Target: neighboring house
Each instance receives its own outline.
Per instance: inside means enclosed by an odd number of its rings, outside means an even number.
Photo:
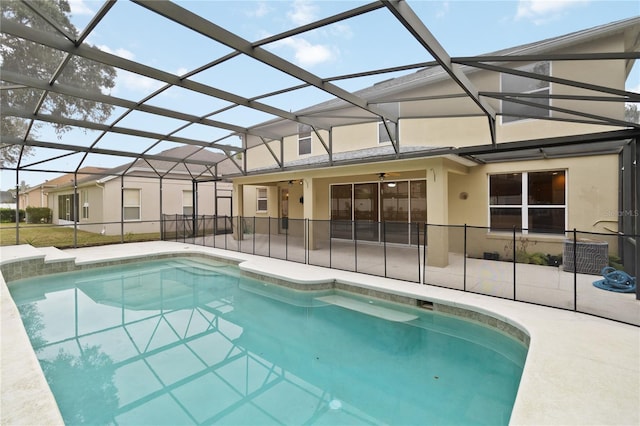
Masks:
[[[29,188],[25,191],[19,193],[20,208],[33,207],[49,207],[47,193],[58,187],[67,185],[74,180],[74,173],[68,173]],[[78,179],[101,174],[105,172],[106,168],[92,167],[84,167],[79,169],[76,175]]]
[[[571,116],[572,96],[591,94],[584,88],[474,68],[462,68],[471,82],[483,93],[522,93],[531,95],[529,105],[488,96],[484,99],[504,114],[496,119],[494,151],[488,119],[468,97],[437,95],[460,92],[459,88],[440,67],[426,69],[381,83],[356,93],[360,97],[402,117],[397,123],[372,120],[368,123],[350,124],[349,119],[363,112],[341,100],[329,101],[296,113],[299,117],[328,117],[337,124],[343,114],[345,123],[315,132],[301,124],[296,130],[285,120],[274,120],[254,128],[266,132],[291,135],[270,143],[246,137],[246,176],[234,176],[234,215],[299,219],[345,221],[340,228],[333,228],[332,237],[367,239],[381,241],[381,221],[408,226],[412,224],[467,225],[487,228],[474,233],[468,251],[478,244],[475,256],[492,249],[501,251],[513,241],[509,229],[517,228],[518,234],[539,245],[536,249],[553,254],[561,253],[566,229],[609,232],[618,230],[622,200],[620,162],[628,160],[638,132],[623,131],[629,126],[611,124],[588,117],[603,116],[623,122],[625,114],[624,102],[593,102],[572,121],[557,121]],[[498,52],[502,55],[513,54],[538,56],[593,52],[638,52],[640,20],[632,19]],[[552,77],[578,80],[592,86],[613,86],[622,91],[634,60],[608,60],[514,62],[501,65]],[[428,233],[429,265],[447,266],[449,251],[461,251],[462,239],[445,228],[431,228]],[[410,242],[409,237],[400,235],[395,242]],[[552,100],[535,94],[553,95]],[[610,254],[618,251],[612,244]]]
[[[12,191],[0,191],[0,208],[9,209],[15,209],[16,207],[16,200],[15,193]]]
[[[232,185],[227,182],[215,182],[207,166],[200,166],[177,164],[169,159],[189,157],[194,160],[209,164],[217,163],[225,156],[191,146],[183,146],[158,153],[156,157],[164,157],[168,160],[139,160],[111,169],[102,170],[99,175],[87,176],[77,179],[76,189],[72,180],[47,192],[48,204],[53,209],[53,222],[57,224],[72,224],[76,222],[83,230],[110,235],[116,235],[122,233],[144,233],[159,232],[161,218],[165,215],[217,215],[222,216],[231,214],[231,197]],[[198,178],[198,184],[193,183]]]

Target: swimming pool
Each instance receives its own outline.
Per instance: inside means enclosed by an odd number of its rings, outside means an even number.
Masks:
[[[182,259],[139,263],[13,282],[9,287],[66,423],[173,424],[215,423],[242,424],[508,424],[526,353],[524,345],[489,327],[432,312],[360,297],[334,290],[306,292],[295,291],[244,277],[236,267],[213,261]]]

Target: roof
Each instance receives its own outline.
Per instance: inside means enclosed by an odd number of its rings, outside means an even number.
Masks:
[[[14,192],[10,191],[0,191],[0,203],[5,204],[12,204],[16,203],[16,198]]]
[[[145,159],[139,159],[105,171],[105,177],[100,181],[107,181],[123,174],[132,175],[143,177],[167,177],[176,179],[191,180],[215,179],[216,175],[214,165],[226,158],[225,155],[211,151],[206,148],[188,145],[184,145],[161,152],[155,158]]]
[[[62,186],[69,186],[74,180],[74,173],[68,173],[31,187],[26,191],[26,193],[43,188],[56,188]],[[79,181],[87,179],[87,177],[100,176],[106,172],[107,168],[88,166],[80,168],[75,176],[77,177]]]
[[[68,34],[60,28],[45,25],[40,29],[3,17],[2,34],[31,42],[61,53],[60,63],[53,66],[51,75],[31,76],[26,70],[2,68],[2,79],[7,88],[5,93],[29,88],[40,94],[50,93],[65,97],[84,99],[115,107],[123,114],[104,123],[93,123],[90,119],[57,115],[38,104],[2,108],[2,116],[38,124],[73,126],[86,129],[90,137],[81,143],[61,137],[60,141],[38,140],[29,133],[25,135],[3,135],[2,143],[10,146],[29,147],[50,155],[51,161],[42,160],[29,164],[24,157],[5,168],[22,171],[69,171],[56,169],[55,159],[75,156],[78,160],[74,171],[80,170],[87,161],[100,166],[100,158],[121,157],[127,163],[108,172],[118,174],[146,173],[159,178],[169,171],[193,179],[229,177],[247,174],[246,165],[234,155],[244,149],[297,133],[298,124],[308,125],[318,130],[344,125],[386,119],[397,122],[403,116],[386,105],[394,96],[410,94],[413,89],[446,80],[456,81],[456,90],[422,102],[438,102],[453,96],[464,96],[480,116],[488,117],[487,126],[500,112],[489,101],[491,95],[481,93],[467,77],[478,71],[509,72],[508,65],[519,61],[558,60],[612,60],[625,61],[627,71],[638,56],[640,17],[635,17],[553,38],[474,57],[452,58],[411,8],[410,2],[375,2],[355,7],[349,2],[342,3],[343,11],[308,24],[256,41],[246,40],[221,24],[214,23],[178,4],[135,0],[141,23],[149,16],[174,22],[181,34],[191,32],[225,46],[230,53],[222,57],[210,58],[208,52],[192,52],[195,63],[205,64],[179,75],[159,69],[155,64],[138,62],[127,57],[93,48],[85,42],[119,5],[108,3],[96,13],[89,25],[78,35]],[[385,8],[390,26],[402,28],[424,47],[426,61],[418,64],[404,64],[342,76],[321,76],[294,64],[265,46],[305,32],[363,16]],[[202,82],[197,77],[237,57],[246,58],[303,83],[249,98],[237,93],[225,92]],[[63,73],[70,63],[65,55],[151,78],[162,87],[141,99],[124,99],[73,85]],[[207,115],[189,114],[179,103],[169,108],[158,107],[153,99],[170,89],[187,90],[198,96],[209,98],[212,104],[223,102],[226,106]],[[304,87],[323,92],[334,99],[293,112],[264,102],[265,100],[282,93],[291,94]],[[596,52],[583,54],[580,58],[564,53],[567,47],[614,35],[623,34],[625,41],[625,52]],[[154,127],[129,128],[119,125],[121,119],[133,113],[154,115],[158,120],[179,121],[172,129],[161,131]],[[241,117],[248,117],[255,112],[274,118],[246,125],[240,121],[217,118],[230,110],[248,112]],[[362,90],[348,91],[341,82],[380,75],[382,82]],[[616,87],[602,87],[603,93],[621,100],[638,100],[638,95]],[[211,135],[226,132],[222,137],[203,138],[183,136],[191,128],[211,128]],[[622,128],[636,128],[640,126],[605,117],[593,116],[588,119]],[[46,13],[34,3],[28,3],[33,22],[41,22]],[[108,137],[130,141],[124,148],[113,148],[102,140]],[[395,146],[395,156],[408,155],[407,148]],[[392,79],[382,77],[399,71],[408,74]],[[586,88],[583,82],[571,81],[565,83]],[[573,112],[582,118],[579,104]],[[237,143],[237,135],[241,136],[245,147]],[[340,158],[337,150],[326,155]],[[399,102],[416,102],[407,97]],[[159,150],[169,144],[176,148]],[[333,165],[332,158],[322,164]]]
[[[86,167],[79,170],[77,184],[81,185],[94,182],[103,183],[117,178],[123,175],[150,178],[164,177],[168,178],[186,180],[214,178],[214,174],[211,171],[211,166],[225,157],[218,153],[214,153],[202,148],[187,145],[160,152],[157,156],[168,160],[141,159],[112,168]],[[73,174],[66,174],[46,182],[46,187],[65,188],[70,187],[73,183]],[[185,162],[175,163],[182,158],[200,162],[197,164],[190,164]],[[167,159],[176,159],[171,162]]]

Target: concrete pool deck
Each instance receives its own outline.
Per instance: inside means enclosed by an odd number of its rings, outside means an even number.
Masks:
[[[524,371],[511,417],[511,424],[534,425],[550,424],[575,425],[640,425],[640,328],[583,314],[437,287],[290,262],[176,242],[151,242],[123,244],[67,250],[37,249],[30,246],[6,246],[0,248],[0,266],[30,259],[42,259],[51,265],[71,261],[81,266],[159,255],[195,254],[238,261],[242,269],[257,274],[301,283],[340,282],[360,287],[444,304],[486,314],[524,330],[530,336],[530,344]],[[24,330],[18,312],[8,292],[4,277],[0,277],[2,311],[1,388],[0,424],[63,424],[61,417]]]

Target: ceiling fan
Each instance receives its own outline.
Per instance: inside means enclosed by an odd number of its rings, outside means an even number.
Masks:
[[[379,172],[378,175],[380,181],[384,181],[385,178],[393,177],[397,177],[400,176],[400,173],[394,172]]]

